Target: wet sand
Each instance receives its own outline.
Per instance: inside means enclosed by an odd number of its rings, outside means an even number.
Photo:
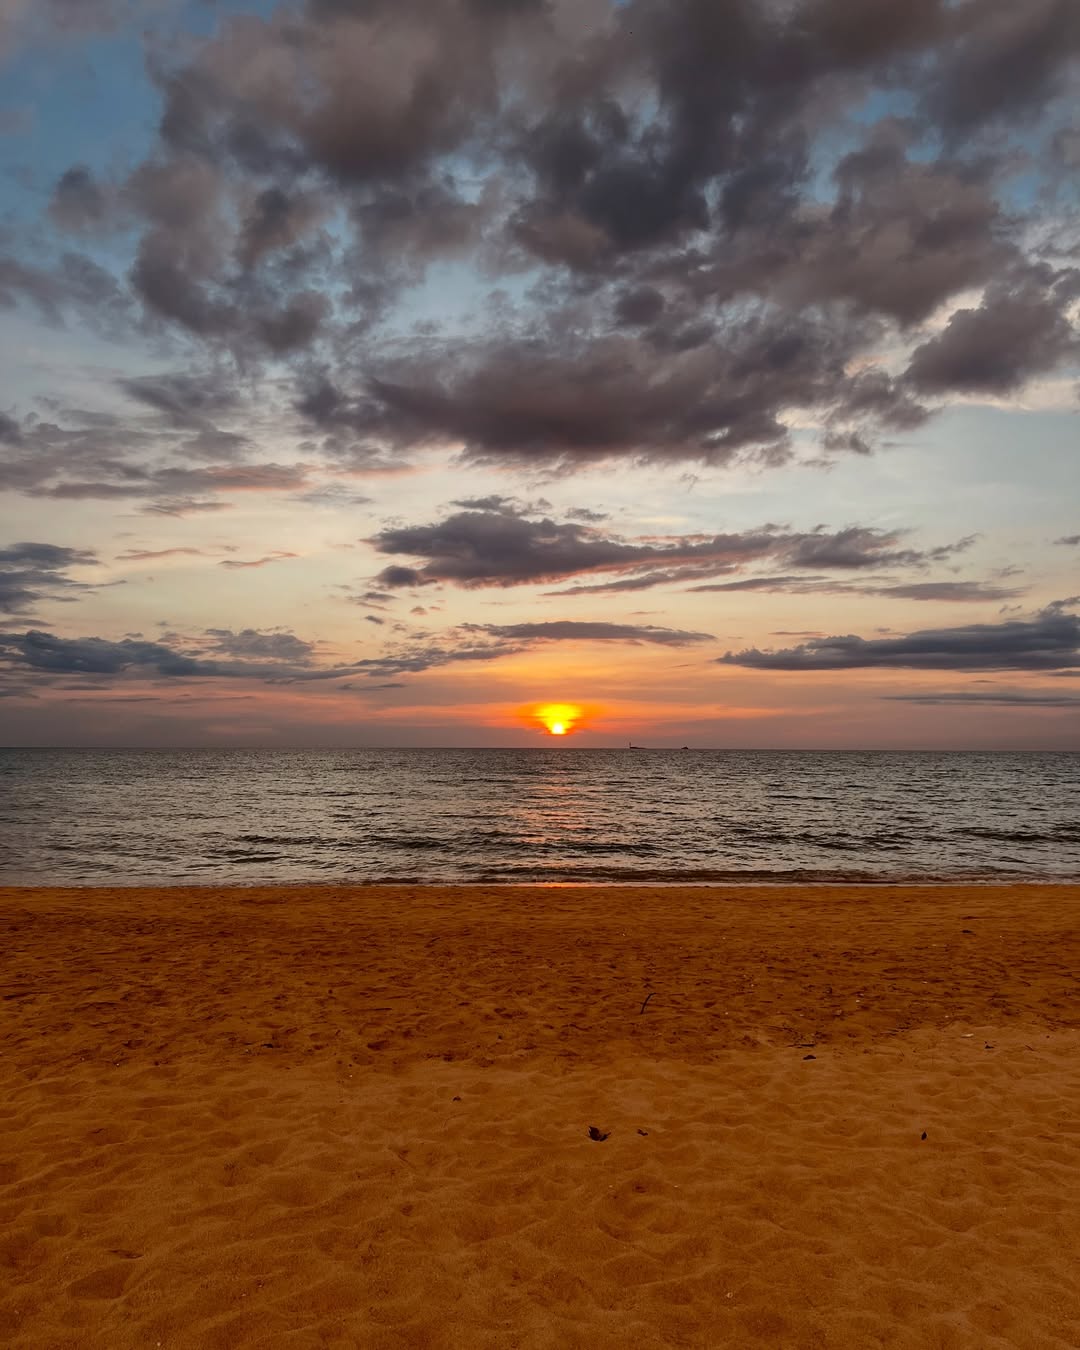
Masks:
[[[641,889],[373,888],[2,890],[0,898],[0,1344],[56,1350],[245,1347],[731,1347],[1075,1348],[1080,1342],[1080,887]]]

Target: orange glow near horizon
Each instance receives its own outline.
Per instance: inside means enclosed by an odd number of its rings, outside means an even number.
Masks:
[[[578,705],[567,703],[547,703],[535,707],[529,710],[529,720],[540,726],[548,735],[562,737],[572,734],[580,725],[584,716],[584,709]]]

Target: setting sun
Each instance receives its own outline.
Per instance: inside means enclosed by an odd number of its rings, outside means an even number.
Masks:
[[[576,705],[562,703],[541,705],[532,710],[532,717],[549,735],[561,737],[571,733],[583,717],[583,709]]]

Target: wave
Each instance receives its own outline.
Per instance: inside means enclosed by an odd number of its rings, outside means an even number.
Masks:
[[[1033,844],[1050,843],[1080,843],[1080,823],[1076,824],[1069,823],[1056,826],[1044,831],[1016,829],[997,829],[989,827],[969,826],[952,832],[974,838],[996,841]]]
[[[415,751],[400,752],[31,753],[0,751],[0,772],[19,775],[19,792],[3,794],[0,882],[8,884],[108,884],[329,882],[750,885],[801,882],[875,884],[924,881],[1073,880],[1080,878],[1080,755],[947,755],[791,753],[633,754],[614,751]]]

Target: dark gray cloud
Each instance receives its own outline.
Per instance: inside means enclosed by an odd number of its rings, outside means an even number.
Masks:
[[[712,634],[654,626],[617,623],[558,620],[552,621],[519,623],[510,625],[468,624],[462,626],[464,631],[485,633],[493,637],[524,641],[609,641],[683,647],[713,640]]]
[[[24,635],[6,634],[0,637],[0,655],[15,665],[47,673],[106,675],[116,675],[133,668],[142,669],[166,676],[192,676],[218,673],[212,665],[181,653],[161,643],[128,639],[114,641],[95,637],[68,639],[37,630],[30,630]]]
[[[1010,393],[1076,354],[1068,301],[1076,281],[1047,268],[1029,226],[1070,164],[1079,46],[1075,0],[794,0],[789,4],[664,0],[572,5],[488,0],[311,0],[244,15],[224,12],[209,38],[151,44],[150,69],[163,103],[159,134],[146,159],[124,181],[106,185],[76,163],[55,183],[50,218],[65,230],[115,229],[129,263],[114,274],[87,256],[32,247],[0,258],[0,304],[28,304],[55,323],[67,316],[237,359],[245,371],[289,362],[295,372],[295,413],[322,455],[353,470],[394,467],[422,446],[459,447],[475,462],[571,468],[610,459],[780,464],[792,454],[791,415],[817,420],[828,453],[864,453],[929,416],[921,400]],[[433,263],[465,261],[485,283],[516,279],[482,325],[434,321],[421,332],[404,297]],[[111,24],[124,7],[101,0],[42,0],[35,25]],[[964,293],[982,296],[931,337],[919,325]],[[866,120],[868,90],[906,113]],[[894,379],[879,364],[889,348],[907,355]],[[197,417],[197,409],[160,406],[162,416]],[[1032,184],[1014,191],[1021,157]]]
[[[97,637],[65,638],[35,629],[23,634],[0,632],[0,665],[9,680],[32,670],[40,683],[51,684],[63,677],[78,677],[76,688],[109,689],[127,678],[202,679],[246,679],[277,684],[298,684],[336,679],[362,680],[351,688],[378,687],[367,683],[399,675],[411,675],[462,663],[485,663],[511,657],[553,641],[616,642],[682,648],[712,640],[708,634],[644,625],[556,621],[507,625],[463,624],[436,636],[424,634],[391,645],[380,654],[343,664],[321,665],[316,644],[286,631],[212,628],[193,638],[167,631],[157,642],[133,634],[119,641]],[[369,614],[366,618],[381,627],[386,621]]]
[[[941,55],[941,80],[926,94],[931,108],[940,114],[945,131],[962,136],[985,124],[999,124],[1017,116],[1031,115],[1065,90],[1070,65],[1080,53],[1080,17],[1072,0],[1040,0],[1028,5],[1014,6],[1005,0],[988,0],[984,3],[964,5],[949,17],[952,41]]]
[[[639,543],[599,534],[592,528],[579,523],[529,519],[512,511],[461,511],[434,525],[386,528],[369,541],[379,553],[425,557],[429,560],[419,569],[397,566],[385,568],[378,578],[383,585],[396,588],[446,580],[467,587],[493,585],[507,586],[539,581],[549,581],[588,571],[610,571],[642,565],[660,559],[683,563],[698,558],[730,564],[734,559],[757,557],[776,545],[772,534],[719,536],[711,541],[689,540],[671,544]]]
[[[1061,537],[1054,541],[1057,545],[1072,546],[1080,545],[1080,534]]]
[[[903,533],[855,526],[831,533],[823,527],[809,532],[794,532],[772,525],[736,534],[701,535],[633,541],[579,520],[532,519],[501,500],[498,510],[464,510],[431,525],[387,527],[369,540],[378,553],[426,559],[421,567],[393,565],[379,573],[377,581],[390,589],[445,582],[466,587],[505,586],[554,581],[588,573],[622,573],[616,580],[554,594],[595,593],[602,590],[635,590],[733,572],[749,564],[764,561],[789,566],[846,571],[893,567],[921,567],[950,557],[968,546],[970,539],[925,551],[903,546]]]
[[[871,420],[878,426],[911,427],[925,415],[910,397],[884,376],[875,381],[873,401],[868,400],[864,377],[845,373],[857,345],[858,323],[838,329],[810,317],[773,317],[731,322],[720,342],[661,349],[647,339],[619,334],[570,339],[558,331],[528,339],[457,345],[452,354],[426,353],[370,380],[364,397],[349,406],[354,424],[363,424],[368,433],[396,445],[462,443],[466,457],[478,463],[513,466],[540,463],[565,468],[618,456],[648,463],[687,459],[724,466],[747,456],[779,464],[789,456],[788,431],[781,419],[787,409],[812,406],[839,424]]]
[[[243,221],[237,250],[239,262],[246,268],[252,268],[267,254],[286,248],[298,241],[325,215],[326,204],[317,197],[297,191],[289,192],[276,185],[265,189],[256,195]]]
[[[41,630],[0,634],[0,657],[12,670],[31,669],[46,678],[58,675],[85,675],[116,678],[128,675],[156,676],[166,678],[246,678],[276,682],[289,682],[331,679],[355,673],[363,663],[321,668],[313,664],[313,646],[287,633],[210,629],[203,641],[171,638],[159,642],[129,638],[114,640],[97,637],[65,638]]]
[[[960,627],[920,631],[904,636],[868,640],[854,635],[814,638],[796,647],[765,652],[753,649],[727,653],[718,660],[725,664],[767,670],[797,671],[838,670],[865,668],[943,670],[1056,670],[1080,667],[1080,616],[1068,609],[1078,601],[1074,600],[1053,603],[1032,619],[1009,620],[996,624],[973,624]]]
[[[73,232],[90,232],[99,231],[108,224],[113,206],[110,192],[97,182],[89,169],[81,165],[75,165],[66,170],[57,181],[48,209],[52,220],[63,229]]]
[[[377,438],[380,431],[380,415],[370,400],[363,396],[347,396],[337,384],[322,374],[314,377],[305,376],[302,382],[302,392],[294,405],[294,410],[308,427],[323,436],[322,451],[329,459],[343,463],[352,470],[401,467],[406,461],[402,455],[388,454],[384,443]]]
[[[1032,283],[1017,289],[992,286],[979,308],[955,311],[942,333],[914,350],[906,378],[920,393],[941,394],[954,390],[1000,395],[1014,391],[1040,372],[1049,372],[1080,350],[1080,341],[1063,311],[1069,297],[1068,292],[1056,297]]]
[[[74,580],[69,574],[71,568],[97,565],[97,556],[88,551],[39,542],[22,542],[0,549],[0,613],[15,613],[26,610],[39,601],[49,598],[70,599],[76,593],[90,589],[86,583]]]

